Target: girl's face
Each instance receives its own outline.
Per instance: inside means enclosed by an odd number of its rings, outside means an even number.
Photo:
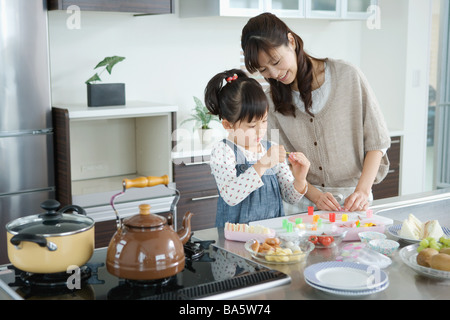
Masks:
[[[260,66],[258,70],[263,77],[274,79],[287,85],[291,84],[295,90],[296,88],[297,62],[297,58],[295,50],[295,41],[291,34],[288,34],[289,44],[287,45],[283,45],[273,49],[269,54],[261,50],[258,55],[258,62]]]
[[[226,120],[222,122],[224,127],[229,133],[229,138],[235,142],[236,144],[241,146],[248,150],[254,151],[258,151],[258,147],[261,140],[265,135],[267,130],[267,111],[263,117],[263,118],[257,120],[253,118],[250,122],[246,121],[239,121],[234,124],[232,124]]]

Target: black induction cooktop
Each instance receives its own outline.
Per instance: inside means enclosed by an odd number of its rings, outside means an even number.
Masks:
[[[55,274],[31,274],[20,270],[11,265],[0,266],[0,292],[0,296],[7,297],[11,299],[60,299],[71,300],[75,299],[90,300],[182,300],[205,299],[228,299],[280,285],[288,284],[291,280],[289,276],[281,272],[274,270],[215,246],[211,241],[198,241],[192,238],[185,247],[186,261],[184,270],[176,275],[163,279],[148,281],[136,281],[118,278],[108,272],[105,265],[107,248],[96,249],[88,263],[80,268],[75,268],[67,273]]]

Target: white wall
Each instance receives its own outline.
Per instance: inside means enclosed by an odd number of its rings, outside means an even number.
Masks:
[[[197,96],[202,99],[205,85],[214,74],[229,68],[239,68],[240,39],[241,31],[248,19],[224,17],[190,18],[179,18],[178,14],[134,17],[127,13],[81,12],[81,28],[72,30],[65,25],[70,15],[64,11],[50,11],[49,17],[52,94],[53,103],[85,103],[87,98],[84,81],[94,74],[93,67],[106,56],[117,55],[125,56],[126,60],[115,66],[112,76],[103,74],[104,82],[125,82],[127,99],[161,102],[179,106],[178,123],[189,115],[194,104],[192,96]],[[393,130],[403,130],[405,134],[403,149],[403,167],[401,179],[401,194],[419,192],[423,190],[425,166],[428,55],[430,0],[380,0],[381,10],[381,30],[368,30],[365,21],[342,21],[285,19],[286,23],[304,39],[306,50],[314,56],[344,59],[360,66],[368,78],[379,100],[389,128]],[[413,72],[419,76],[418,83],[412,84]],[[191,129],[192,122],[182,127]]]
[[[361,67],[365,73],[377,96],[390,129],[398,129],[404,133],[402,144],[401,180],[400,184],[401,194],[408,194],[420,192],[425,189],[426,145],[427,116],[428,106],[428,89],[430,46],[431,8],[431,0],[380,0],[381,12],[381,28],[377,30],[364,29],[362,35]]]
[[[106,56],[119,55],[127,57],[124,61],[114,67],[112,76],[103,73],[104,82],[125,82],[127,100],[153,101],[178,105],[180,109],[177,119],[179,123],[189,115],[194,104],[192,96],[197,96],[203,100],[204,89],[209,79],[215,74],[229,68],[239,68],[240,60],[240,42],[241,30],[249,18],[218,17],[196,18],[179,18],[178,14],[134,17],[126,13],[81,12],[81,20],[80,29],[68,29],[65,22],[72,16],[64,11],[50,11],[49,16],[52,92],[53,103],[85,103],[87,98],[84,81],[94,74],[93,67]],[[332,22],[324,20],[312,20],[286,19],[287,23],[304,38],[306,48],[312,55],[345,59],[359,65],[360,55],[360,38],[362,22]],[[186,123],[184,127],[189,128],[194,123]]]

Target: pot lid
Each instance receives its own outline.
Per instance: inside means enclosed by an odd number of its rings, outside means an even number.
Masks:
[[[67,206],[59,211],[55,210],[61,205],[55,200],[47,200],[41,204],[41,207],[47,210],[47,212],[41,214],[28,216],[14,220],[7,224],[6,227],[7,231],[13,234],[24,233],[45,236],[59,236],[68,235],[84,231],[91,228],[94,224],[94,220],[91,218],[84,215],[85,213],[83,209],[77,206]],[[70,214],[61,212],[72,210],[79,212],[80,208],[83,214],[78,214],[74,213]]]
[[[147,228],[158,227],[166,224],[167,220],[165,217],[158,215],[150,213],[150,204],[143,204],[139,205],[140,214],[124,219],[123,224],[129,227],[142,228]]]

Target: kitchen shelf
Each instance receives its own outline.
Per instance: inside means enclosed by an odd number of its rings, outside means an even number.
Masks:
[[[53,117],[55,137],[56,198],[62,205],[71,204],[76,204],[86,208],[108,205],[112,195],[122,191],[122,179],[127,178],[132,178],[140,176],[161,176],[167,174],[170,182],[173,182],[173,167],[171,159],[172,139],[172,134],[177,106],[156,103],[135,101],[128,102],[126,106],[112,107],[88,107],[84,105],[73,105],[59,104],[53,107]],[[130,192],[130,197],[121,197],[121,202],[150,198],[155,193],[162,197],[169,196],[173,193],[162,186],[157,186],[152,188],[136,189]]]
[[[123,106],[90,107],[85,104],[56,104],[55,107],[60,108],[67,109],[69,113],[68,115],[71,121],[82,120],[92,120],[107,119],[124,118],[149,116],[164,114],[178,111],[178,107],[173,105],[166,105],[154,102],[136,101],[132,101]]]

